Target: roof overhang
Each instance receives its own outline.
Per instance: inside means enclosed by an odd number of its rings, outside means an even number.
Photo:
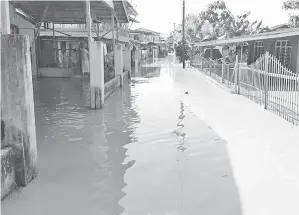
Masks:
[[[237,37],[227,39],[215,40],[203,42],[195,43],[191,44],[197,47],[215,46],[220,45],[227,45],[235,43],[242,43],[251,41],[262,40],[278,38],[290,37],[295,36],[299,36],[299,28],[295,28],[291,29],[285,29],[277,31],[262,33],[261,34],[249,35]]]
[[[75,24],[86,23],[85,14],[85,7],[86,1],[32,1],[10,1],[15,7],[20,9],[35,21],[36,23],[41,21],[44,9],[48,6],[47,12],[43,20],[55,23],[71,24]],[[91,15],[93,22],[111,22],[111,13],[114,11],[120,23],[129,23],[129,17],[126,6],[123,1],[96,0],[90,0]]]
[[[125,5],[127,6],[128,11],[131,15],[136,16],[138,15],[138,13],[128,1],[125,1]]]
[[[113,1],[114,9],[116,13],[118,20],[118,22],[123,23],[128,23],[130,22],[129,17],[129,15],[127,10],[127,6],[125,4],[123,0],[119,0],[121,1]]]

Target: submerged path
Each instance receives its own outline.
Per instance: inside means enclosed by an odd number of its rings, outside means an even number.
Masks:
[[[130,84],[119,90],[107,100],[105,109],[94,111],[88,110],[88,86],[80,79],[40,79],[35,84],[35,98],[37,137],[39,158],[38,162],[39,176],[26,187],[15,192],[2,202],[2,215],[51,215],[55,214],[88,215],[200,215],[282,214],[286,210],[288,215],[297,214],[298,189],[273,170],[263,151],[269,148],[269,142],[261,143],[254,138],[264,139],[268,132],[258,135],[250,131],[251,127],[266,128],[263,122],[250,122],[255,116],[244,115],[242,111],[255,110],[261,120],[270,116],[270,113],[258,112],[256,105],[244,98],[234,96],[186,70],[182,70],[168,59],[156,63],[147,65],[134,74]],[[296,173],[296,165],[287,164],[293,175]],[[224,137],[230,141],[226,142],[209,126],[207,122]],[[275,118],[272,122],[287,125]],[[262,149],[254,148],[258,142]],[[286,146],[292,147],[290,139]],[[273,195],[274,189],[277,195]]]
[[[181,214],[196,215],[201,214],[210,215],[223,214],[240,215],[240,202],[224,141],[202,121],[190,111],[184,102],[186,96],[176,85],[177,80],[174,65],[166,61],[143,68],[133,77],[131,84],[118,91],[108,99],[104,110],[91,111],[88,109],[87,88],[82,80],[46,79],[39,80],[35,83],[36,119],[39,158],[38,162],[39,174],[37,178],[25,188],[13,193],[3,202],[2,211],[4,215],[42,215],[64,214],[81,215],[85,214],[96,215],[140,215]]]

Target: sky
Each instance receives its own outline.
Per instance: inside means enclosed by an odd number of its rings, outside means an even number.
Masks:
[[[174,27],[174,23],[181,24],[182,20],[182,4],[183,0],[129,0],[140,15],[135,18],[141,23],[132,25],[132,29],[139,28],[145,28],[165,34],[168,34]],[[235,0],[225,0],[226,6],[231,10],[234,15],[241,15],[251,10],[251,14],[249,18],[250,21],[263,20],[263,26],[268,26],[270,27],[288,22],[288,13],[282,9],[283,0]],[[207,5],[214,2],[216,0],[186,0],[186,14],[191,13],[198,13],[206,9]]]

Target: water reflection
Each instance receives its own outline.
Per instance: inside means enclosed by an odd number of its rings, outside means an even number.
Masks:
[[[180,139],[180,143],[178,147],[178,151],[179,150],[183,152],[187,149],[184,145],[185,145],[185,141],[186,135],[182,130],[184,128],[184,124],[182,124],[182,122],[186,116],[184,114],[184,105],[182,101],[181,103],[180,110],[180,114],[178,118],[179,119],[179,123],[178,121],[177,126],[178,128],[173,132],[176,136],[181,137]]]
[[[130,88],[126,86],[124,90],[119,92],[107,102],[105,111],[100,111],[101,119],[101,123],[104,128],[103,137],[106,139],[101,140],[98,136],[93,139],[102,144],[96,144],[95,147],[100,146],[101,150],[106,152],[104,161],[94,172],[94,181],[92,190],[93,190],[92,200],[93,204],[93,212],[106,215],[121,214],[125,209],[117,203],[125,196],[123,189],[126,185],[124,178],[125,172],[134,165],[135,160],[125,161],[127,149],[124,147],[128,144],[138,140],[134,136],[135,127],[133,125],[139,122],[139,118],[136,112],[132,106],[133,98],[130,101],[131,93]],[[100,153],[93,147],[91,150],[95,157],[95,158],[99,158]]]
[[[172,65],[166,63],[158,68],[157,64],[146,67],[140,74],[135,74],[134,79],[130,85],[125,85],[110,97],[105,103],[105,109],[92,111],[88,108],[89,102],[89,86],[86,81],[79,79],[45,79],[37,80],[35,84],[35,101],[38,151],[39,157],[38,163],[39,175],[34,181],[21,191],[20,195],[15,193],[2,203],[2,213],[6,215],[24,214],[39,215],[65,214],[80,215],[84,214],[93,215],[139,215],[143,214],[162,215],[166,214],[187,215],[216,215],[221,214],[238,215],[242,214],[240,199],[230,163],[225,141],[220,139],[212,130],[186,108],[186,101],[180,92],[186,90],[181,87],[185,76],[182,72],[174,70]],[[152,78],[144,78],[147,71],[150,75],[146,77],[159,76]],[[189,99],[195,99],[191,93]]]

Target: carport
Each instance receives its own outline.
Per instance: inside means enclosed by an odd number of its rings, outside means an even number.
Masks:
[[[39,35],[40,28],[43,22],[50,22],[56,24],[87,24],[88,43],[89,53],[89,63],[91,94],[91,108],[95,109],[98,108],[103,107],[104,101],[104,65],[103,46],[103,42],[98,42],[92,41],[91,28],[92,23],[109,22],[113,25],[112,31],[114,52],[114,56],[116,56],[118,49],[115,48],[115,22],[122,23],[127,23],[131,20],[126,10],[126,7],[123,1],[101,1],[96,1],[10,1],[14,6],[16,8],[20,9],[36,22],[36,31],[35,40]],[[122,81],[122,71],[115,71],[115,76],[121,76]],[[121,67],[115,64],[115,68],[119,68]],[[53,35],[55,35],[55,30],[53,27]]]

